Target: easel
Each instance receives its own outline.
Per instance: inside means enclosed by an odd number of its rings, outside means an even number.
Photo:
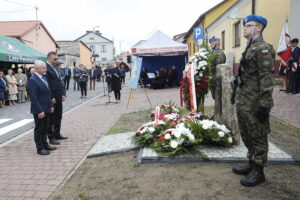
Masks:
[[[129,104],[130,100],[130,99],[134,99],[135,93],[136,93],[136,89],[132,88],[131,88],[128,100],[127,107],[126,109],[128,109]],[[151,101],[150,100],[145,89],[145,87],[142,82],[140,78],[140,83],[141,83],[146,96],[148,101],[150,105],[151,108],[152,106]]]

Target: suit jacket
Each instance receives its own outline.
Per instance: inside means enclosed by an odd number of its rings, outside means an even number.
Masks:
[[[64,69],[63,67],[63,70],[65,78],[70,78],[71,76],[71,69],[69,67],[65,67]]]
[[[90,71],[89,69],[89,74],[90,78],[94,79],[95,78],[97,77],[97,73],[96,69],[91,69]]]
[[[8,85],[4,77],[3,76],[3,80],[6,82],[4,83],[1,79],[0,77],[0,93],[4,93],[5,92],[5,88],[9,86]]]
[[[22,73],[23,74],[17,74],[19,73],[15,74],[15,76],[17,80],[18,90],[25,90],[25,89],[27,82],[27,77],[26,75]]]
[[[62,96],[65,96],[65,91],[63,82],[61,80],[60,75],[60,71],[53,69],[55,67],[52,67],[47,61],[47,68],[46,77],[48,81],[49,86],[51,89],[51,98],[55,98],[58,102],[59,101],[62,99]]]
[[[28,89],[31,102],[31,113],[34,114],[38,114],[44,112],[45,114],[50,112],[51,107],[53,107],[51,100],[51,91],[48,83],[48,88],[47,85],[35,74],[33,74],[29,80],[27,85],[27,89]]]
[[[292,56],[289,62],[291,64],[295,62],[297,62],[299,64],[298,62],[300,57],[300,48],[298,47],[296,47],[292,53]]]

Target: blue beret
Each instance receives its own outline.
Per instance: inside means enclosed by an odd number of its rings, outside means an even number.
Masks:
[[[220,38],[216,38],[214,35],[210,40],[209,38],[209,43],[215,42],[216,41],[220,41]]]
[[[248,16],[244,18],[243,23],[244,26],[245,24],[251,21],[255,21],[260,23],[264,25],[266,28],[267,24],[267,19],[261,16],[257,15],[248,15]]]

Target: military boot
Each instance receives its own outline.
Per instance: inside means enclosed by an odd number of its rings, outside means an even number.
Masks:
[[[246,177],[242,178],[240,181],[240,183],[244,186],[256,186],[257,184],[265,182],[265,177],[263,169],[263,167],[254,163],[254,167],[253,168]]]
[[[232,169],[235,174],[242,175],[246,175],[251,171],[253,164],[253,162],[249,160],[249,164],[248,165],[240,166],[236,166],[232,167]]]

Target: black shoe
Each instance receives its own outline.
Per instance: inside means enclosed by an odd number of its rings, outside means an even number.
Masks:
[[[247,175],[252,169],[251,163],[249,161],[249,164],[244,166],[236,166],[232,167],[232,171],[236,174],[241,175]]]
[[[66,136],[64,136],[60,134],[60,135],[56,137],[56,140],[67,139],[69,138]]]
[[[55,147],[49,146],[48,145],[45,149],[49,151],[56,150],[58,148]]]
[[[51,138],[50,140],[49,138],[49,143],[55,145],[59,145],[60,143],[60,142],[53,138]]]
[[[37,151],[37,154],[44,155],[48,155],[51,153],[49,151],[45,149],[40,149],[42,150]]]
[[[240,180],[240,183],[244,186],[249,186],[247,187],[255,186],[261,183],[265,182],[265,177],[263,169],[263,167],[256,164],[255,165],[255,166],[248,175]]]

